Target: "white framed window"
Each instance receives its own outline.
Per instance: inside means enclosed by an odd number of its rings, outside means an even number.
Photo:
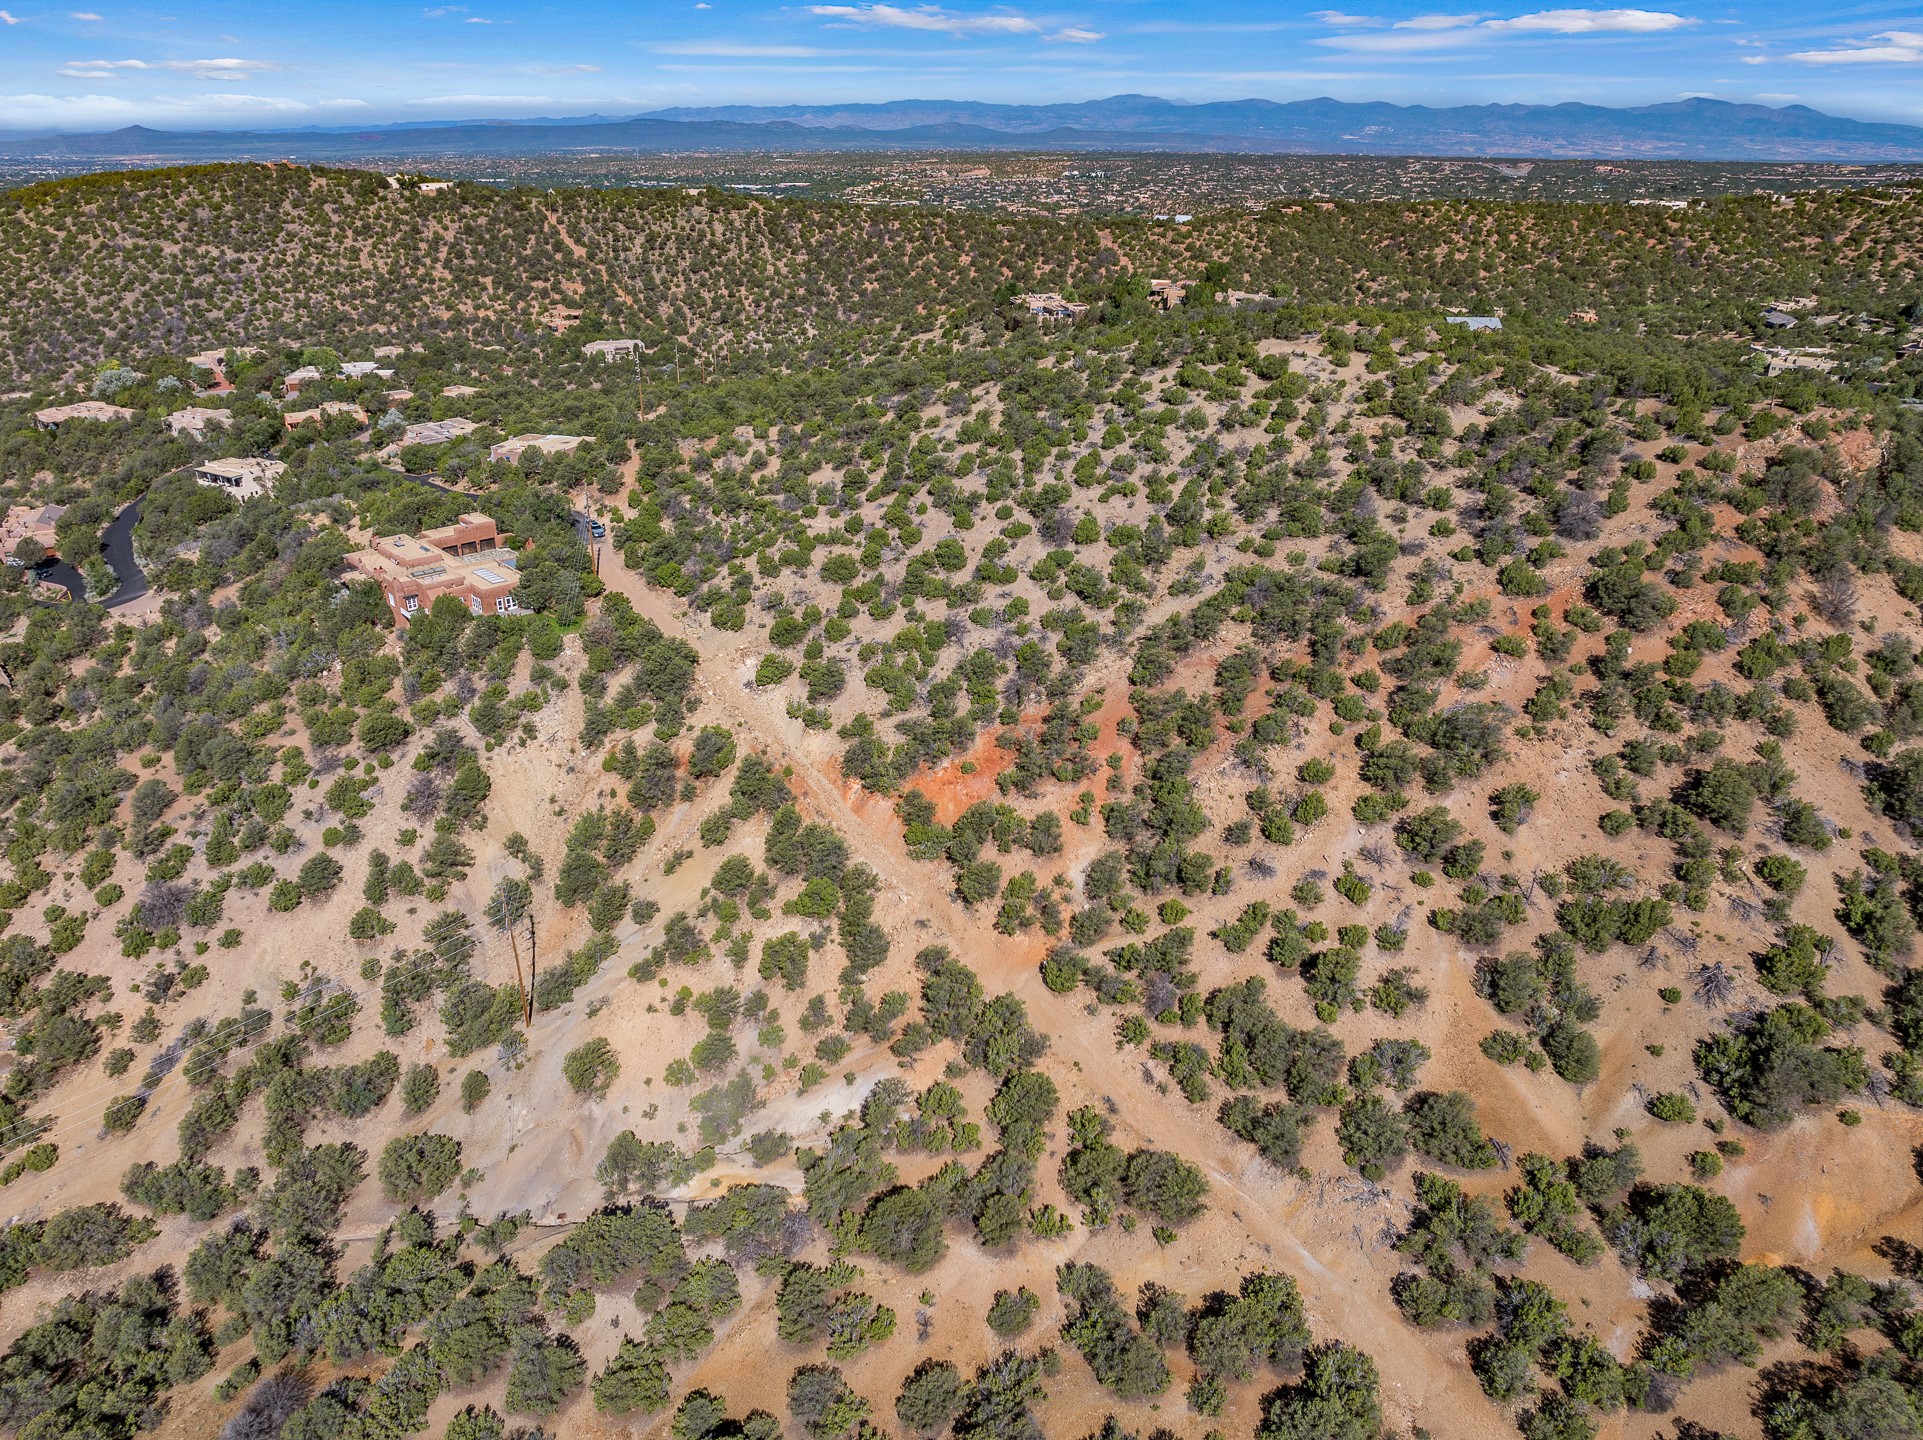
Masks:
[[[420,609],[418,596],[408,594],[403,603],[403,609],[405,613],[412,614]]]

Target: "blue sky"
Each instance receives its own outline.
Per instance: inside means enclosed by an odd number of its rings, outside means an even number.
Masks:
[[[0,12],[0,128],[245,127],[508,116],[634,113],[663,106],[935,98],[1030,102],[1081,100],[1129,91],[1189,100],[1331,97],[1434,104],[1492,101],[1639,104],[1697,95],[1770,104],[1802,103],[1840,115],[1923,123],[1923,0],[1864,0],[1816,10],[1792,0],[1643,0],[1663,8],[1534,8],[1526,1],[1470,11],[1398,1],[1345,10],[1236,0],[1035,0],[1031,4],[775,3],[771,0],[583,0],[563,5],[507,0],[421,6],[376,0],[245,0],[152,8],[89,0],[98,10],[9,0]]]

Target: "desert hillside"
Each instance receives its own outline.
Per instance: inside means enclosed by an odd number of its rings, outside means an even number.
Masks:
[[[1916,189],[1655,207],[1479,204],[1282,206],[1175,227],[766,202],[703,192],[414,191],[354,172],[239,166],[99,177],[0,194],[0,341],[17,390],[0,401],[0,815],[8,864],[0,885],[0,1434],[49,1437],[851,1437],[1655,1437],[1923,1437],[1923,972],[1912,967],[1923,896],[1923,307]]]

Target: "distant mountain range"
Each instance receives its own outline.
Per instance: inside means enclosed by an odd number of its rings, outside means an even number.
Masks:
[[[1856,121],[1793,105],[1780,108],[1698,99],[1624,109],[1581,104],[1432,107],[1320,99],[1278,102],[1257,99],[1191,104],[1126,94],[1095,101],[1039,106],[920,100],[823,106],[673,108],[634,116],[469,121],[287,130],[173,132],[136,126],[98,134],[0,134],[0,156],[137,161],[283,158],[341,162],[396,156],[501,156],[590,151],[667,152],[922,149],[968,149],[1360,154],[1530,158],[1661,159],[1859,163],[1923,160],[1923,127]]]

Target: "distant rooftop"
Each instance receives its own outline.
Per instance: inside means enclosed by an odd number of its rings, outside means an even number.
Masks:
[[[532,450],[541,453],[558,454],[569,453],[588,441],[589,437],[561,434],[530,434],[515,435],[490,447],[489,456],[491,460],[517,461],[525,451]]]
[[[210,424],[229,428],[233,422],[232,412],[222,408],[192,406],[173,412],[164,418],[169,431],[177,435],[184,432],[201,435]]]
[[[95,400],[86,400],[66,405],[49,407],[36,412],[34,418],[42,428],[52,428],[69,420],[88,420],[102,422],[121,422],[134,420],[137,412],[131,409]]]

